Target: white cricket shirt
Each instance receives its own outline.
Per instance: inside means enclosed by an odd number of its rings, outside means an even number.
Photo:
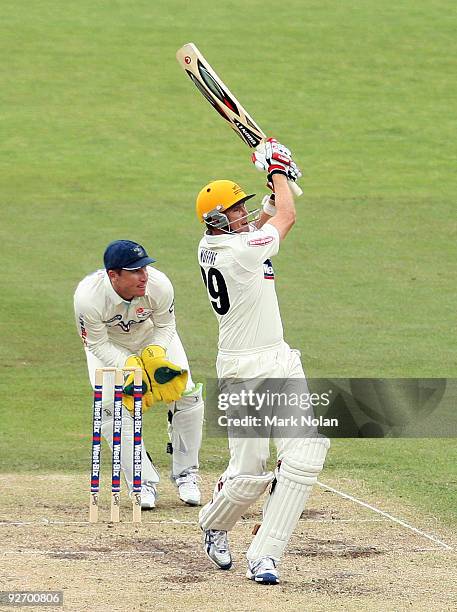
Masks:
[[[219,350],[242,353],[275,345],[283,340],[283,328],[275,289],[274,272],[270,258],[278,253],[280,240],[278,230],[270,224],[265,224],[261,229],[244,233],[213,235],[204,234],[198,248],[198,258],[209,299],[219,323]]]
[[[78,332],[86,348],[104,363],[106,367],[120,367],[124,366],[126,355],[140,353],[145,346],[152,344],[167,348],[176,331],[174,311],[174,293],[172,285],[167,276],[158,270],[148,266],[148,279],[144,296],[134,298],[130,301],[126,301],[114,291],[107,273],[103,268],[86,277],[79,283],[74,296],[74,307]]]

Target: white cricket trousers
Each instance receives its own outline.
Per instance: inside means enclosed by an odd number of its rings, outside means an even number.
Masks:
[[[245,379],[267,379],[271,378],[290,379],[292,387],[296,378],[297,392],[308,393],[308,387],[300,358],[301,354],[298,350],[291,349],[287,343],[282,342],[274,346],[256,352],[234,353],[219,351],[216,363],[218,379],[230,378]],[[229,437],[230,460],[227,468],[221,477],[219,483],[242,474],[259,475],[267,472],[267,462],[270,452],[270,440],[266,438],[237,438]],[[297,455],[297,449],[304,445],[305,436],[294,438],[274,438],[278,461],[282,460],[286,454]],[[304,433],[310,435],[309,431]]]

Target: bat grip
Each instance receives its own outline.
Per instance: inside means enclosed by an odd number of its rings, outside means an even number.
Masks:
[[[303,193],[302,189],[296,184],[296,182],[289,180],[288,179],[288,184],[291,191],[296,197],[300,197]]]

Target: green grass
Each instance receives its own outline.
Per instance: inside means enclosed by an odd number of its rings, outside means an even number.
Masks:
[[[125,1],[63,3],[4,0],[0,9],[0,114],[2,133],[0,148],[0,236],[3,263],[0,329],[1,376],[3,395],[0,453],[2,470],[85,470],[90,430],[90,398],[83,355],[73,322],[72,293],[79,279],[101,265],[102,250],[113,238],[128,237],[143,242],[175,284],[178,324],[197,380],[214,375],[217,327],[203,290],[194,254],[201,229],[194,216],[194,199],[201,186],[213,178],[232,178],[262,195],[264,178],[250,167],[248,152],[185,78],[175,59],[175,50],[185,42],[195,41],[261,126],[291,147],[303,169],[304,196],[298,205],[298,221],[275,262],[278,292],[288,342],[300,349],[309,376],[456,377],[455,290],[455,221],[457,141],[455,131],[457,19],[451,0],[386,2],[290,1],[285,11],[272,2],[194,3]],[[453,441],[337,442],[329,459],[328,474],[362,479],[375,491],[406,498],[418,506],[454,521],[456,471]],[[166,441],[164,413],[146,416],[146,437],[160,466],[167,465],[162,449]],[[204,468],[222,469],[227,456],[216,442],[207,440],[202,453]]]

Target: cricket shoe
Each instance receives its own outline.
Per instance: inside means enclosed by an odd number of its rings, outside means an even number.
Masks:
[[[247,578],[261,584],[266,584],[271,585],[279,583],[279,576],[278,571],[276,568],[276,561],[269,557],[263,557],[255,562],[248,561],[248,570],[246,574]]]
[[[198,486],[198,482],[201,480],[198,474],[194,470],[189,470],[174,478],[175,483],[178,488],[179,496],[182,501],[191,506],[197,506],[201,505],[201,493]]]
[[[205,553],[212,562],[218,567],[223,570],[227,570],[231,568],[232,564],[232,559],[228,544],[227,531],[208,529],[210,530],[204,530],[203,541]]]
[[[158,495],[155,485],[151,484],[143,484],[141,488],[141,506],[142,510],[154,509],[156,506],[156,502]],[[131,498],[132,498],[134,494],[133,491],[129,493]]]

